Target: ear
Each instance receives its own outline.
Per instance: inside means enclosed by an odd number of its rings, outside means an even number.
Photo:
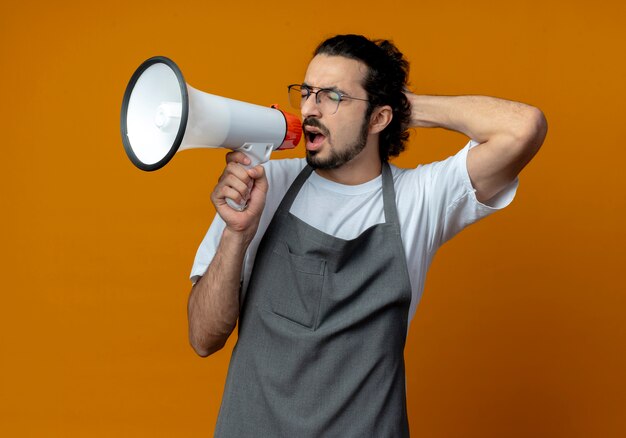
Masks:
[[[393,117],[393,113],[391,107],[388,105],[384,105],[375,108],[370,118],[369,129],[369,134],[375,134],[379,133],[386,128],[391,121]]]

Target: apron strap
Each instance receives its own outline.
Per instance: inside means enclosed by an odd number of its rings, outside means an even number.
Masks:
[[[395,205],[396,197],[392,173],[389,165],[386,161],[382,163],[382,182],[383,198],[385,222],[389,224],[396,224],[399,232],[399,222],[396,204]]]
[[[291,185],[287,192],[284,196],[276,211],[276,214],[283,215],[289,213],[291,207],[301,188],[314,169],[307,164],[302,170]]]

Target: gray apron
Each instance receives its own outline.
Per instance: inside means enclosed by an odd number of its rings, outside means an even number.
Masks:
[[[247,292],[241,299],[238,340],[233,352],[215,433],[216,437],[240,438],[255,437],[316,437],[409,437],[405,389],[404,351],[411,291],[396,209],[393,181],[388,163],[384,163],[382,177],[385,223],[374,225],[352,240],[344,240],[319,231],[288,212],[312,169],[307,166],[296,179],[281,202],[260,244]]]

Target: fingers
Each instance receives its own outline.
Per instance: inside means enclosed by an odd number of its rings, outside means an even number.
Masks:
[[[247,170],[248,174],[254,181],[254,188],[258,189],[265,193],[267,193],[268,186],[268,182],[265,174],[265,170],[262,165],[258,165],[254,167]]]
[[[238,204],[243,204],[248,200],[253,183],[253,179],[242,165],[242,158],[235,156],[227,159],[228,163],[218,182],[211,196],[211,198],[216,207],[223,205],[226,198],[230,198]]]
[[[248,166],[251,162],[250,160],[245,153],[238,151],[232,151],[226,154],[226,160],[227,164],[233,162],[238,163],[244,166]]]
[[[258,165],[248,170],[248,173],[254,181],[248,203],[248,210],[254,214],[260,214],[264,208],[266,196],[268,189],[268,182],[266,176],[264,166]]]

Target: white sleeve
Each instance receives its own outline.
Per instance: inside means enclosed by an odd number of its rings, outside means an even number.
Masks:
[[[450,239],[466,227],[498,210],[508,206],[514,198],[519,182],[517,178],[486,203],[478,201],[467,170],[467,160],[468,150],[479,144],[472,139],[464,148],[455,155],[443,161],[429,164],[428,180],[430,196],[428,200],[430,213],[437,215],[437,220],[432,222],[436,227],[433,242],[437,248]]]

